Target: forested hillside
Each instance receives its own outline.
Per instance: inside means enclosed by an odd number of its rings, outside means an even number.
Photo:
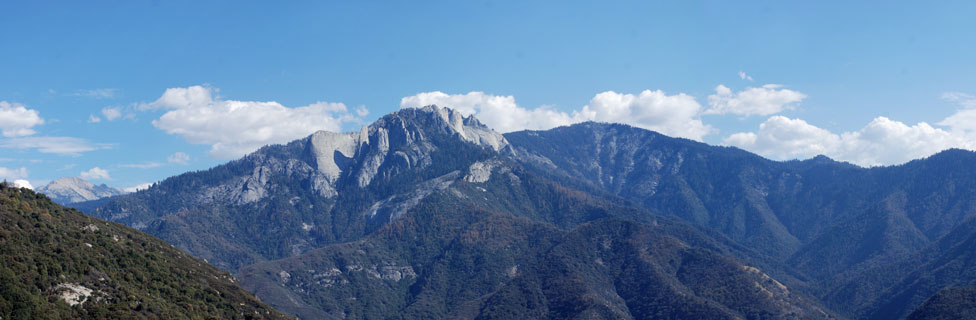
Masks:
[[[3,183],[0,187],[0,267],[0,319],[63,319],[76,318],[129,319],[206,319],[215,318],[238,319],[283,319],[288,318],[269,307],[241,288],[231,274],[217,269],[174,248],[161,240],[121,225],[89,217],[75,210],[55,204],[44,195]]]

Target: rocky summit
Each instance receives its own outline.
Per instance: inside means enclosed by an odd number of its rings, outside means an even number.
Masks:
[[[124,194],[124,191],[103,184],[97,185],[83,179],[76,177],[64,177],[52,181],[46,185],[36,188],[37,192],[43,193],[59,204],[69,204],[87,201],[97,200],[103,198]]]

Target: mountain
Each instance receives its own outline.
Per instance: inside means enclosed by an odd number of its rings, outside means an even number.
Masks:
[[[55,204],[43,195],[24,188],[12,187],[5,183],[0,185],[0,260],[4,266],[0,270],[0,319],[103,318],[126,319],[184,318],[191,319],[213,318],[240,319],[282,319],[287,318],[261,302],[240,287],[232,276],[188,255],[153,237],[121,225],[92,218],[72,209]]]
[[[976,287],[971,286],[962,288],[947,288],[941,290],[912,312],[907,318],[910,320],[933,320],[942,319],[946,320],[955,319],[972,319],[976,318]]]
[[[689,318],[733,318],[794,315],[805,318],[828,318],[831,314],[761,271],[765,264],[747,265],[737,258],[759,256],[717,233],[698,230],[685,222],[657,216],[634,206],[616,204],[620,198],[604,193],[582,192],[526,170],[511,158],[511,147],[505,137],[450,109],[432,106],[395,112],[354,133],[321,132],[283,145],[267,146],[241,159],[210,169],[169,178],[144,191],[109,199],[88,213],[136,227],[238,275],[246,286],[275,307],[308,318],[366,318],[408,315],[418,317],[536,317],[552,315],[613,318],[673,314]],[[593,256],[594,244],[584,239],[598,236],[621,245],[604,256]],[[663,295],[647,296],[645,290],[660,287]],[[732,299],[731,292],[747,297],[749,301]],[[647,256],[658,247],[662,249],[660,256]]]
[[[361,241],[332,245],[294,257],[248,266],[241,271],[241,278],[246,287],[285,311],[306,318],[366,318],[535,319],[539,318],[636,319],[662,318],[685,319],[728,319],[771,318],[823,319],[831,317],[828,313],[759,270],[711,250],[694,246],[666,234],[664,224],[654,227],[618,219],[599,219],[568,230],[514,215],[465,206],[451,191],[442,191],[427,199],[413,211]],[[440,206],[455,207],[449,212]],[[429,228],[437,228],[435,236]]]
[[[631,201],[652,212],[673,216],[722,233],[737,242],[766,254],[783,263],[797,281],[786,283],[809,289],[833,309],[849,316],[885,319],[902,317],[943,286],[976,281],[976,273],[946,269],[939,261],[968,261],[968,250],[947,251],[938,248],[954,247],[940,243],[975,230],[967,220],[976,216],[976,152],[951,150],[899,166],[862,168],[820,157],[804,161],[774,162],[735,148],[715,147],[618,124],[584,123],[545,131],[525,131],[506,134],[518,162],[551,178],[589,190],[607,192]],[[919,276],[938,272],[940,280],[918,285]]]
[[[489,158],[507,144],[504,138],[470,117],[466,119],[453,110],[431,107],[424,109],[406,109],[387,116],[355,133],[318,132],[308,137],[282,145],[267,146],[241,159],[204,171],[188,173],[167,179],[146,190],[111,199],[88,212],[94,216],[123,223],[157,236],[226,270],[235,271],[243,265],[292,256],[328,244],[358,239],[377,229],[423,197],[453,181],[452,176],[467,170],[472,163]]]
[[[36,188],[37,192],[43,193],[49,197],[55,202],[64,205],[93,200],[125,194],[124,191],[103,184],[97,185],[77,177],[63,177],[50,182],[44,186]]]
[[[131,225],[239,275],[246,287],[285,312],[312,317],[380,317],[404,313],[419,317],[539,317],[546,315],[619,318],[657,316],[689,310],[688,317],[778,318],[792,313],[804,317],[901,318],[942,288],[976,283],[976,272],[968,272],[967,238],[976,209],[976,153],[953,149],[899,166],[864,168],[822,157],[801,161],[775,162],[736,148],[711,146],[620,124],[584,123],[542,131],[523,131],[501,135],[449,108],[429,107],[396,111],[355,133],[320,132],[286,144],[267,146],[241,159],[210,169],[169,178],[147,190],[82,205],[90,215]],[[589,236],[633,244],[628,250],[595,257],[584,253],[600,249],[585,241],[568,241]],[[729,294],[744,295],[748,289],[771,293],[745,301],[724,300]],[[766,277],[782,285],[790,295],[778,295],[763,284]],[[654,290],[670,290],[688,299],[652,298]],[[634,297],[626,285],[655,278]],[[645,246],[671,252],[660,257],[638,254]],[[577,282],[565,296],[546,289]],[[524,266],[525,277],[505,276],[513,265]],[[714,267],[708,268],[683,257],[699,255]],[[717,282],[709,274],[752,280]],[[634,233],[610,232],[608,225],[629,227]],[[495,313],[491,310],[531,310],[538,313]],[[470,241],[492,234],[490,242]]]

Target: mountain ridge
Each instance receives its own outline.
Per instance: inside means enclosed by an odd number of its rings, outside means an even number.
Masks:
[[[449,108],[429,107],[392,112],[357,132],[341,133],[318,132],[287,144],[267,146],[243,158],[208,170],[168,178],[151,189],[109,200],[88,213],[139,227],[227,270],[254,273],[253,266],[300,259],[325,248],[366,240],[402,220],[425,214],[416,210],[434,199],[452,199],[496,214],[511,215],[558,228],[550,234],[562,234],[597,219],[614,218],[649,226],[668,216],[684,221],[668,235],[684,241],[696,237],[710,238],[704,250],[752,264],[802,296],[815,296],[842,316],[867,314],[906,281],[910,274],[894,274],[874,287],[866,271],[900,264],[899,257],[925,253],[939,239],[955,232],[966,218],[976,214],[976,200],[965,190],[976,190],[976,173],[963,165],[976,161],[973,151],[951,150],[898,166],[863,168],[821,156],[801,161],[773,161],[737,148],[712,146],[624,125],[589,122],[542,131],[522,131],[501,135]],[[618,209],[576,210],[587,201],[549,202],[545,199],[564,193],[582,194],[621,205]],[[266,287],[275,277],[254,276],[250,288]],[[451,215],[455,207],[427,207]],[[923,289],[913,296],[925,297],[934,293]],[[385,291],[392,297],[404,298],[403,292]],[[352,282],[351,286],[369,286],[367,282]]]
[[[125,191],[103,184],[97,185],[78,177],[63,177],[52,181],[46,185],[36,188],[36,191],[47,195],[55,202],[63,205],[87,201],[91,201],[113,196],[125,194]]]

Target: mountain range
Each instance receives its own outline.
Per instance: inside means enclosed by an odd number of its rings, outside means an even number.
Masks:
[[[52,181],[46,185],[36,188],[36,191],[45,194],[54,202],[64,205],[81,202],[97,200],[103,198],[125,194],[122,190],[103,184],[97,185],[78,177],[63,177]]]
[[[624,125],[588,122],[544,131],[523,131],[502,135],[450,108],[401,109],[353,133],[318,132],[287,144],[267,146],[243,158],[210,169],[171,177],[143,191],[76,205],[92,216],[136,227],[238,276],[242,285],[279,310],[305,318],[729,318],[854,318],[887,319],[905,317],[948,287],[972,286],[976,280],[971,265],[976,209],[976,152],[950,150],[899,166],[863,168],[821,157],[803,161],[775,162],[736,148],[711,146]]]

